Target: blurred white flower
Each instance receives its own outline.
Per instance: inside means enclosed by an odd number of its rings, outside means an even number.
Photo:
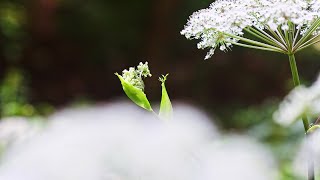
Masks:
[[[319,116],[320,114],[320,75],[317,80],[312,86],[308,87],[302,86],[297,87],[290,92],[285,98],[283,102],[280,104],[279,109],[275,112],[273,117],[276,122],[282,125],[287,126],[291,124],[300,118],[304,114],[305,114],[311,117]]]
[[[272,180],[276,179],[277,175],[274,169],[275,165],[270,153],[262,146],[257,143],[250,138],[242,136],[231,135],[219,140],[203,148],[203,151],[199,154],[202,164],[199,175],[197,179],[206,180],[214,180],[218,179],[229,180],[249,180],[253,179],[262,180]],[[264,174],[266,176],[261,176]]]
[[[294,160],[293,168],[295,173],[302,178],[306,179],[307,177],[308,167],[308,163],[312,163],[314,168],[314,171],[316,175],[316,177],[319,177],[320,173],[320,142],[320,133],[319,129],[318,129],[307,138],[305,140],[301,145],[299,151],[295,157],[295,162]]]
[[[319,30],[320,4],[319,0],[230,0],[217,0],[211,4],[209,8],[203,9],[196,12],[191,15],[181,34],[190,39],[198,39],[202,40],[198,44],[198,49],[211,48],[205,59],[209,58],[213,55],[216,48],[219,47],[221,51],[225,51],[235,45],[284,53],[297,51],[305,41],[301,41],[301,43],[297,43],[297,47],[294,47],[299,35],[303,36],[307,35],[308,30],[314,28],[313,24],[316,25],[312,35],[317,35]],[[246,31],[259,38],[263,43],[241,37]],[[292,33],[289,39],[287,37],[288,33]],[[285,40],[290,39],[290,42]]]
[[[7,117],[0,120],[0,145],[3,149],[11,145],[14,145],[19,144],[36,135],[40,131],[41,127],[39,124],[30,122],[27,118],[21,117]]]
[[[161,121],[155,116],[132,106],[121,103],[114,103],[109,105],[89,108],[69,109],[63,110],[50,117],[50,123],[46,130],[27,145],[15,147],[4,156],[0,168],[0,179],[11,180],[116,180],[206,180],[218,179],[231,180],[237,179],[254,180],[269,180],[274,178],[274,171],[271,161],[272,157],[258,144],[246,138],[238,139],[234,137],[219,139],[221,137],[206,115],[196,109],[186,106],[176,106],[171,123]]]

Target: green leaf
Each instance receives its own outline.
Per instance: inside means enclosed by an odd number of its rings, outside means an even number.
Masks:
[[[169,119],[172,117],[172,113],[173,111],[171,102],[166,89],[165,84],[166,79],[168,75],[168,73],[166,76],[162,75],[162,79],[160,76],[159,80],[163,83],[161,84],[162,88],[162,96],[160,106],[159,116],[160,118],[168,120]]]
[[[117,73],[114,74],[120,79],[123,89],[125,93],[134,103],[143,108],[149,111],[153,111],[149,102],[147,98],[145,93],[140,89],[135,87],[127,82]]]

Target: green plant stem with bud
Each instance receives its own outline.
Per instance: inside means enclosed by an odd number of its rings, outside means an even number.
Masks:
[[[148,62],[142,63],[141,61],[137,67],[130,67],[128,71],[126,69],[122,71],[122,75],[115,73],[115,74],[119,79],[121,83],[123,90],[130,100],[140,107],[150,112],[151,112],[161,120],[170,120],[172,116],[173,112],[172,104],[167,91],[165,84],[168,75],[163,75],[158,79],[161,83],[162,93],[159,114],[156,114],[152,108],[150,103],[144,91],[144,85],[143,78],[150,77],[152,76],[148,66]]]

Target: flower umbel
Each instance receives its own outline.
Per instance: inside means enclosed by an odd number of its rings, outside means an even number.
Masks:
[[[199,49],[209,48],[210,49],[205,58],[206,59],[210,58],[214,53],[216,48],[225,51],[229,49],[234,45],[250,48],[288,54],[294,85],[300,86],[299,74],[295,59],[295,53],[316,43],[320,42],[320,0],[216,0],[208,8],[195,12],[190,18],[187,24],[180,33],[189,39],[198,39],[202,40],[198,44]],[[296,118],[301,118],[304,126],[305,132],[308,133],[310,126],[306,111],[316,111],[320,103],[314,103],[318,98],[318,94],[309,96],[309,91],[302,87],[296,90],[288,98],[286,103],[280,107],[281,112],[276,115],[280,123],[285,124],[289,124]],[[313,164],[309,162],[308,180],[315,180],[314,175]],[[252,35],[255,39],[244,37],[245,33]]]
[[[319,35],[320,15],[320,1],[316,0],[217,0],[211,4],[208,8],[200,10],[191,15],[187,24],[180,33],[189,39],[198,39],[202,40],[198,44],[199,49],[209,48],[210,49],[205,59],[211,58],[217,46],[221,51],[226,51],[235,45],[257,49],[277,52],[287,54],[292,54],[320,41]],[[250,39],[243,37],[244,33],[248,33],[255,36],[259,41]]]
[[[122,71],[122,76],[125,81],[137,88],[144,90],[144,85],[143,78],[150,77],[152,76],[149,69],[148,64],[148,62],[145,62],[144,65],[141,61],[137,67],[137,69],[133,67],[130,67],[129,70],[126,69]]]

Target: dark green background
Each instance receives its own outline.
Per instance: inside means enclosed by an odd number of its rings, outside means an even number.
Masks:
[[[211,2],[207,0],[165,0],[159,1],[141,0],[137,1],[127,0],[118,1],[108,0],[0,0],[0,76],[2,80],[13,69],[17,70],[23,74],[25,86],[27,90],[25,99],[32,104],[49,104],[59,107],[75,101],[108,102],[117,98],[125,96],[114,72],[120,72],[125,68],[136,65],[141,61],[148,61],[153,77],[146,80],[146,93],[152,102],[159,102],[161,90],[157,77],[163,74],[170,73],[167,83],[169,93],[173,101],[181,101],[194,104],[223,119],[220,124],[229,128],[245,128],[251,123],[240,123],[233,120],[238,118],[237,112],[243,110],[247,111],[249,107],[260,107],[271,102],[272,106],[278,102],[292,87],[287,56],[273,53],[235,47],[230,51],[225,53],[219,51],[208,61],[203,60],[207,50],[197,50],[196,45],[197,41],[191,41],[184,38],[180,33],[189,16],[196,10],[207,7]],[[320,64],[319,59],[320,53],[313,48],[309,49],[297,55],[297,61],[303,82],[309,84],[316,78]],[[254,119],[259,122],[259,118]]]

